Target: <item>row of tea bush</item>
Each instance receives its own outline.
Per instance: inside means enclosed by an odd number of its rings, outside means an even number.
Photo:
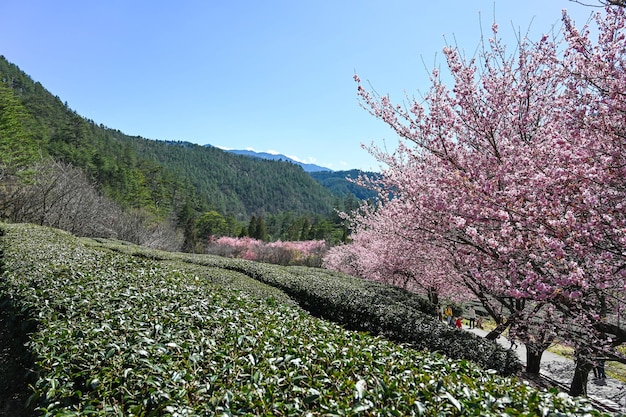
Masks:
[[[411,349],[364,332],[350,331],[327,320],[316,318],[294,303],[283,291],[250,278],[251,272],[235,271],[252,265],[224,267],[231,261],[153,252],[101,242],[80,240],[64,232],[33,225],[1,225],[0,249],[2,254],[0,292],[3,307],[22,320],[14,322],[14,332],[29,331],[26,346],[32,357],[32,393],[30,405],[41,416],[257,416],[374,415],[378,416],[507,415],[601,415],[585,401],[551,391],[539,391],[514,378],[504,377],[466,360],[453,360],[438,354]],[[301,283],[312,279],[305,270],[284,272],[275,270],[276,280],[297,279]]]
[[[176,259],[190,263],[236,271],[283,291],[302,307],[315,316],[334,321],[347,329],[365,331],[399,342],[409,344],[416,349],[440,352],[451,358],[471,360],[486,369],[493,369],[503,375],[511,375],[520,371],[520,363],[516,353],[494,342],[446,325],[435,319],[437,310],[426,298],[396,287],[377,282],[365,280],[325,269],[301,267],[286,267],[264,263],[204,255],[175,254],[151,251],[135,247],[122,247],[118,245],[116,249],[140,256],[162,259]]]

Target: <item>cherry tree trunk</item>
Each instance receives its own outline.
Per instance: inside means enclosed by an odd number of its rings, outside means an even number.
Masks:
[[[587,385],[589,372],[591,371],[593,366],[590,362],[583,360],[579,360],[576,362],[576,366],[573,379],[569,391],[569,395],[574,396],[587,395]]]
[[[544,349],[540,347],[530,344],[526,344],[526,372],[530,374],[539,375],[540,369],[541,360]]]
[[[509,326],[508,322],[503,321],[499,324],[485,336],[486,339],[491,340],[496,340],[504,331]]]

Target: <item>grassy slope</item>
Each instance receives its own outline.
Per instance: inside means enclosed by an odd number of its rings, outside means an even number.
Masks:
[[[589,411],[587,403],[551,392],[539,392],[511,378],[504,378],[482,370],[468,361],[451,361],[439,355],[415,351],[363,333],[352,332],[304,313],[286,294],[234,271],[152,256],[145,250],[137,257],[124,252],[124,245],[79,240],[62,231],[26,225],[2,225],[2,277],[0,291],[6,310],[22,316],[22,328],[32,331],[28,347],[36,358],[32,380],[35,394],[33,401],[41,415],[381,415],[539,415],[559,409],[565,415],[578,415],[584,410]]]

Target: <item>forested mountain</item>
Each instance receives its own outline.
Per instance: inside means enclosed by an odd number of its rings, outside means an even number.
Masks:
[[[229,153],[214,147],[205,147],[183,142],[164,142],[130,136],[83,118],[14,65],[0,56],[0,73],[3,81],[23,105],[31,118],[30,129],[37,147],[47,154],[87,170],[110,195],[127,206],[149,206],[156,211],[173,209],[183,201],[193,197],[196,207],[213,209],[242,218],[257,214],[291,211],[298,213],[308,212],[326,214],[331,211],[336,200],[331,193],[314,181],[299,167],[289,163],[247,158]]]
[[[365,172],[356,169],[348,170],[334,171],[328,168],[313,164],[301,163],[281,154],[273,154],[265,152],[259,152],[247,150],[228,150],[228,152],[241,155],[245,155],[252,158],[287,161],[300,166],[320,184],[331,191],[334,195],[346,198],[354,197],[359,200],[363,200],[375,198],[377,193],[371,190],[353,183],[350,179],[356,179],[362,175],[375,178],[378,174],[371,172]]]
[[[377,194],[376,192],[358,185],[346,179],[357,179],[360,175],[364,175],[375,178],[378,174],[370,172],[364,172],[354,169],[355,170],[341,171],[328,171],[308,172],[312,177],[335,195],[343,197],[348,197],[353,196],[360,200],[365,200],[375,198]]]
[[[82,117],[16,66],[0,55],[0,147],[2,151],[0,181],[9,165],[23,168],[49,157],[67,167],[77,168],[94,182],[103,195],[115,201],[125,210],[139,210],[157,221],[173,218],[179,225],[192,223],[202,214],[210,211],[243,224],[252,217],[281,215],[281,218],[297,218],[303,216],[332,218],[334,208],[344,208],[345,193],[334,194],[309,175],[299,166],[288,162],[259,159],[233,154],[211,146],[200,146],[185,142],[160,141],[130,136]],[[15,205],[9,211],[9,198],[5,195],[0,201],[0,216],[6,217],[19,209]],[[350,196],[349,206],[354,206],[354,197]]]
[[[254,215],[272,214],[287,211],[298,213],[330,214],[333,207],[338,201],[329,190],[317,183],[298,166],[286,162],[247,158],[243,156],[231,154],[215,147],[196,145],[184,142],[167,142],[125,137],[120,140],[132,147],[136,154],[163,167],[175,174],[176,178],[184,178],[192,188],[196,196],[204,207],[222,213],[234,215],[237,219],[244,219]]]
[[[234,154],[243,155],[253,158],[257,158],[271,160],[280,160],[289,162],[302,167],[307,173],[322,171],[332,171],[331,169],[314,164],[300,162],[281,154],[277,154],[265,152],[259,152],[248,150],[231,150],[233,149],[227,151]],[[210,144],[205,146],[211,146]]]

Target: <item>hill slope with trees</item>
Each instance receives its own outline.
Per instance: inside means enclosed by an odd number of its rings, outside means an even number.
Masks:
[[[326,188],[330,190],[333,194],[347,198],[353,196],[359,200],[365,200],[377,198],[377,193],[371,189],[352,181],[357,179],[363,175],[374,178],[378,178],[378,174],[370,172],[364,172],[356,169],[345,171],[318,171],[309,173],[313,178]]]
[[[215,147],[195,145],[187,142],[160,141],[131,136],[84,118],[5,58],[0,55],[0,145],[3,151],[1,159],[3,188],[0,197],[0,217],[61,227],[61,213],[56,220],[49,220],[50,199],[34,201],[36,195],[54,194],[57,208],[82,204],[75,198],[70,203],[72,191],[86,187],[92,189],[92,201],[96,196],[112,200],[124,213],[132,213],[134,221],[153,226],[168,222],[184,230],[186,240],[196,239],[195,221],[205,212],[216,212],[231,224],[245,224],[253,217],[278,215],[302,221],[302,217],[323,217],[334,223],[333,210],[344,206],[345,194],[336,195],[311,177],[299,166],[282,161],[255,159],[229,153]],[[31,175],[30,184],[36,183],[40,188],[28,192],[29,202],[23,191],[18,192],[26,174]],[[66,182],[69,171],[83,182],[69,184],[64,191],[58,190],[60,182]],[[100,219],[106,217],[106,212],[92,212],[88,217]],[[245,233],[242,227],[230,227],[230,233]],[[270,231],[270,236],[280,238],[280,230]],[[104,228],[111,228],[112,217]]]

